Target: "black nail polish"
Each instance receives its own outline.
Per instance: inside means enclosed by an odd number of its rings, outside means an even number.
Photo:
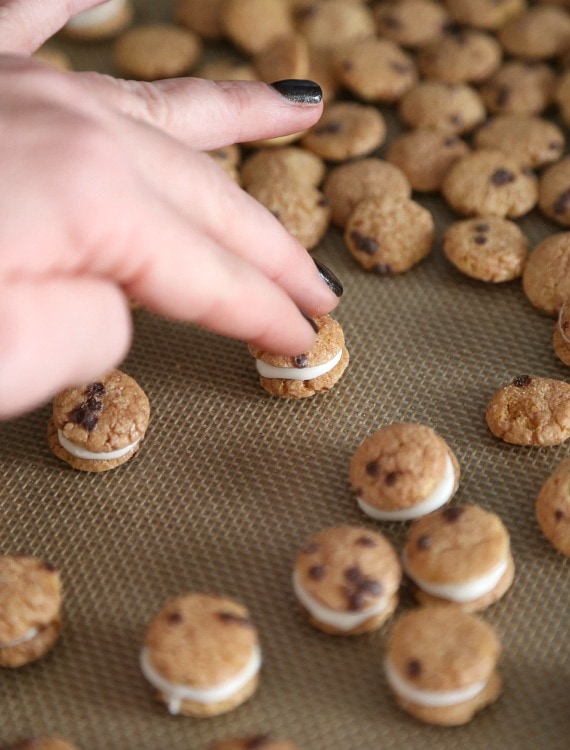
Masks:
[[[310,80],[296,79],[286,79],[269,84],[286,99],[292,103],[305,104],[319,104],[322,100],[322,89],[318,84]]]
[[[310,324],[313,329],[315,333],[318,333],[319,329],[317,324],[311,317],[301,310],[299,309],[300,314],[301,314],[306,321]]]
[[[313,258],[319,272],[321,278],[333,292],[337,297],[341,297],[344,291],[342,283],[334,273],[325,265],[317,259]]]

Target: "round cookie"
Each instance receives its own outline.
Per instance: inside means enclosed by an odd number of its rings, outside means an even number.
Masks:
[[[553,345],[554,351],[558,358],[565,364],[570,365],[570,298],[568,298],[561,307],[559,317],[553,331]]]
[[[307,134],[302,139],[302,145],[322,158],[331,161],[343,161],[354,158],[368,155],[383,144],[386,134],[386,124],[384,118],[375,106],[351,102],[333,102],[325,107],[323,114],[318,123],[308,130]]]
[[[290,741],[273,737],[267,734],[259,734],[246,737],[225,739],[217,742],[209,746],[207,750],[299,750],[298,746]]]
[[[492,398],[486,410],[486,420],[489,428],[494,435],[508,443],[519,445],[543,446],[558,445],[570,437],[570,384],[560,380],[522,375],[517,377],[508,385],[499,389]]]
[[[544,111],[552,102],[555,93],[556,75],[553,69],[547,64],[538,62],[517,60],[510,60],[502,65],[490,79],[483,83],[479,90],[481,96],[489,112],[499,114],[538,114]]]
[[[466,506],[450,506],[415,521],[410,529],[403,554],[403,568],[416,586],[414,594],[420,604],[429,606],[454,604],[467,612],[481,611],[502,597],[511,585],[514,577],[514,563],[510,549],[509,535],[499,516],[476,505]]]
[[[258,54],[275,39],[293,31],[293,25],[290,8],[287,0],[225,0],[221,7],[221,23],[227,37],[239,48],[247,54],[252,55]]]
[[[498,32],[498,38],[504,49],[511,56],[526,59],[547,59],[562,54],[567,50],[570,43],[570,14],[564,9],[547,5],[531,7],[506,22]]]
[[[355,160],[333,167],[328,174],[322,190],[329,201],[332,213],[331,217],[333,222],[339,227],[344,228],[351,214],[358,203],[365,198],[378,197],[391,197],[395,199],[407,199],[411,197],[411,186],[404,172],[398,167],[378,158],[371,157]]]
[[[557,316],[566,299],[570,298],[570,232],[562,232],[551,235],[540,242],[530,255],[523,276],[523,291],[533,306],[545,314],[552,316]]]
[[[421,721],[442,726],[456,726],[469,722],[477,712],[498,698],[501,688],[501,678],[496,668],[501,651],[501,645],[495,630],[478,616],[463,612],[458,606],[421,608],[411,611],[397,621],[389,638],[385,663],[386,677],[400,707]]]
[[[486,115],[485,108],[480,96],[474,88],[466,84],[450,84],[434,81],[421,81],[414,86],[400,99],[398,109],[399,114],[404,123],[412,128],[432,128],[446,130],[460,134],[469,132],[485,119]]]
[[[461,29],[454,32],[445,34],[437,40],[422,47],[418,52],[417,62],[419,70],[423,77],[427,79],[451,83],[479,83],[490,77],[500,66],[502,58],[502,52],[499,44],[493,36],[482,31],[466,29]]]
[[[69,19],[64,27],[63,32],[68,38],[80,41],[93,41],[105,39],[115,36],[124,30],[132,23],[134,16],[134,8],[132,0],[108,0],[96,6],[76,14]]]
[[[241,151],[238,145],[233,144],[228,146],[222,147],[206,153],[221,167],[232,180],[241,185],[239,166],[241,159]]]
[[[350,216],[345,227],[344,238],[348,250],[358,263],[366,270],[375,272],[381,275],[390,275],[407,271],[424,259],[431,251],[435,234],[434,220],[430,212],[418,203],[409,199],[396,200],[390,197],[371,197],[359,202]]]
[[[53,565],[37,557],[18,555],[1,555],[0,560],[0,667],[17,668],[41,658],[52,648],[59,637],[62,625],[62,596],[60,575]]]
[[[378,33],[383,37],[390,39],[406,47],[416,48],[436,40],[442,35],[449,21],[449,14],[444,6],[432,0],[383,0],[374,6],[374,11]]]
[[[245,188],[261,180],[272,182],[279,179],[285,178],[315,187],[319,186],[322,181],[326,171],[326,167],[322,159],[315,154],[305,149],[294,146],[287,147],[259,149],[249,156],[244,162],[241,168],[241,180]]]
[[[442,242],[443,252],[448,259],[459,271],[472,278],[487,282],[500,283],[521,277],[529,256],[529,242],[526,236],[515,223],[503,218],[490,216],[463,220],[453,223],[446,228]]]
[[[327,2],[312,2],[295,12],[295,21],[298,29],[308,41],[311,47],[321,49],[329,49],[338,48],[357,40],[375,35],[375,24],[373,15],[371,10],[363,4],[345,2],[345,0],[327,0]]]
[[[115,64],[122,75],[136,79],[149,81],[186,75],[196,63],[201,55],[202,45],[200,38],[189,30],[168,23],[150,23],[136,26],[124,33],[116,40],[113,52]]]
[[[420,128],[404,132],[391,140],[386,156],[387,160],[401,169],[407,177],[413,189],[418,192],[429,192],[438,191],[449,168],[460,158],[470,152],[469,146],[454,133],[430,128]]]
[[[378,629],[396,609],[398,602],[398,591],[402,575],[402,569],[396,551],[388,540],[380,534],[363,528],[351,526],[341,526],[327,529],[313,535],[302,546],[296,558],[293,576],[293,586],[295,594],[311,624],[318,629],[333,635],[357,635]]]
[[[458,23],[489,30],[495,30],[499,28],[508,20],[526,9],[527,5],[526,0],[446,0],[446,5],[454,21]]]
[[[276,81],[295,79],[307,79],[310,71],[310,57],[308,41],[300,34],[292,31],[274,39],[254,57],[253,62],[261,80],[269,83]]]
[[[459,464],[455,455],[444,440],[431,428],[425,425],[413,423],[395,423],[382,428],[365,439],[355,451],[350,463],[349,476],[361,510],[376,520],[389,521],[408,521],[432,512],[449,501],[457,491],[460,474]]]
[[[521,166],[516,159],[496,149],[482,149],[471,153],[456,162],[449,170],[442,184],[442,194],[452,208],[462,215],[493,216],[516,218],[529,212],[536,205],[538,192],[537,181],[531,169]]]
[[[56,396],[53,402],[52,417],[48,425],[48,441],[51,449],[57,457],[79,470],[99,472],[115,468],[129,460],[138,451],[148,425],[150,413],[149,401],[140,386],[129,376],[118,370],[113,370],[105,375],[101,380],[85,386],[67,389]]]
[[[268,353],[252,345],[249,346],[249,351],[256,360],[256,365],[262,388],[272,395],[288,398],[304,398],[329,390],[341,377],[349,363],[349,354],[345,346],[344,335],[340,324],[329,315],[324,315],[314,319],[315,325],[318,329],[316,342],[310,350],[293,357]]]
[[[201,718],[215,716],[234,709],[252,696],[258,686],[261,656],[257,632],[246,608],[232,599],[217,595],[191,593],[169,600],[147,626],[140,661],[144,676],[158,691],[159,698],[167,704],[170,713]]]
[[[217,40],[222,38],[224,32],[221,20],[221,11],[225,0],[176,0],[174,7],[174,17],[176,22],[184,26],[197,34],[204,39],[211,40]]]
[[[537,168],[558,160],[564,152],[565,142],[564,135],[560,128],[551,121],[534,115],[506,114],[496,116],[488,120],[479,128],[474,137],[474,143],[477,148],[498,149],[512,156],[519,162],[532,168]]]
[[[550,166],[540,175],[539,184],[538,205],[543,214],[564,226],[570,226],[570,155]]]
[[[537,521],[544,535],[555,548],[566,556],[570,556],[570,459],[566,458],[559,464],[554,472],[544,483],[537,496],[535,507]]]
[[[78,750],[78,747],[59,737],[34,737],[32,738],[19,740],[8,745],[2,745],[2,750]]]

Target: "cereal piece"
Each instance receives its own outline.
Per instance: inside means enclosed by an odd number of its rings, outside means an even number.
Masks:
[[[350,216],[345,228],[344,238],[349,251],[364,269],[383,275],[388,275],[405,272],[425,258],[431,252],[435,231],[434,223],[431,213],[414,200],[398,200],[391,197],[371,197],[359,202]]]
[[[59,637],[62,625],[61,613],[62,603],[61,581],[59,573],[52,564],[36,557],[3,555],[0,558],[0,667],[16,668],[40,659],[52,648]]]
[[[2,745],[2,750],[78,750],[78,747],[59,737],[47,737],[35,737],[27,739],[22,739],[8,745]]]
[[[140,659],[142,671],[147,680],[157,689],[160,700],[167,704],[170,713],[202,718],[216,716],[236,708],[252,696],[258,686],[261,656],[257,632],[246,608],[232,599],[217,595],[189,593],[167,601],[147,627]]]
[[[209,746],[207,750],[299,750],[298,746],[290,741],[273,737],[267,734],[258,734],[246,737],[238,738],[231,738],[219,741]]]
[[[522,164],[535,168],[558,160],[562,155],[565,146],[564,135],[558,126],[548,120],[534,115],[504,114],[490,119],[476,132],[474,141],[477,148],[496,148],[512,156]]]
[[[257,55],[275,39],[293,31],[293,26],[290,8],[286,0],[225,0],[221,9],[221,21],[227,35],[235,45],[249,55]]]
[[[398,620],[390,635],[385,664],[386,677],[400,707],[416,718],[428,723],[445,726],[461,725],[470,721],[475,713],[496,700],[501,690],[501,678],[496,668],[501,651],[501,644],[493,628],[475,615],[466,613],[457,607],[430,607],[413,610]]]
[[[490,79],[483,83],[480,89],[481,96],[490,113],[533,114],[538,114],[544,111],[552,102],[555,88],[556,74],[550,66],[544,63],[529,61],[512,60],[503,64]]]
[[[62,50],[57,49],[53,47],[44,46],[33,53],[32,57],[57,69],[63,71],[71,71],[73,67],[70,57]]]
[[[239,165],[241,158],[241,152],[239,146],[234,144],[216,149],[208,152],[208,155],[217,162],[231,179],[237,183],[241,184],[239,169]]]
[[[221,20],[221,11],[225,0],[175,0],[174,11],[174,17],[176,21],[197,34],[201,37],[208,40],[217,40],[222,38],[224,32]]]
[[[349,364],[349,354],[345,345],[344,335],[340,324],[329,315],[324,315],[313,319],[318,329],[317,340],[311,349],[294,357],[268,353],[252,345],[249,346],[249,351],[255,359],[261,386],[270,394],[286,398],[305,398],[329,390],[341,377]]]
[[[422,47],[418,53],[418,67],[422,75],[428,79],[451,83],[457,83],[482,82],[491,76],[501,64],[502,54],[500,46],[493,36],[484,32],[476,30],[463,29],[452,33],[447,33],[436,41]]]
[[[402,575],[402,569],[396,552],[391,543],[382,535],[357,526],[340,526],[324,530],[309,537],[301,548],[296,558],[293,577],[293,589],[312,625],[318,629],[333,635],[356,635],[377,630],[393,613],[398,603],[398,591]]]
[[[449,205],[460,214],[482,216],[488,215],[515,218],[528,213],[536,204],[538,191],[536,179],[531,169],[521,166],[516,159],[498,150],[490,149],[483,149],[471,153],[460,159],[451,167],[442,184],[442,192]]]
[[[298,33],[292,31],[274,39],[256,55],[253,62],[261,80],[269,83],[276,81],[295,79],[308,79],[310,67],[309,45],[305,38]]]
[[[407,521],[432,512],[449,501],[458,489],[460,470],[457,458],[444,440],[431,428],[425,425],[412,423],[395,423],[382,428],[365,439],[357,448],[351,460],[349,473],[352,486],[356,494],[359,507],[368,515],[377,520],[388,521]]]
[[[495,30],[499,28],[508,20],[526,9],[527,5],[526,0],[446,0],[447,7],[454,20],[458,23],[489,30]]]
[[[433,81],[421,81],[410,89],[399,101],[399,115],[406,124],[413,128],[425,127],[443,129],[460,134],[469,132],[486,118],[485,109],[481,98],[475,89],[465,84],[449,84]]]
[[[114,57],[115,63],[122,75],[141,80],[153,80],[181,76],[189,72],[201,56],[202,46],[199,36],[188,30],[168,23],[153,23],[134,27],[120,36],[116,41],[114,47]]]
[[[523,276],[523,290],[532,305],[545,314],[553,316],[558,315],[563,304],[570,296],[570,232],[563,232],[549,236],[539,243],[529,257]]]
[[[444,254],[457,269],[469,277],[488,282],[499,283],[511,280],[522,276],[529,254],[529,242],[526,236],[516,224],[504,218],[490,216],[468,219],[453,223],[445,231],[442,244]]]
[[[486,419],[490,430],[497,437],[509,443],[519,445],[537,445],[544,446],[561,444],[570,436],[570,385],[560,380],[523,375],[516,377],[509,385],[497,390],[486,410]]]
[[[72,39],[80,41],[92,41],[105,39],[113,37],[123,31],[132,23],[134,16],[134,7],[131,0],[107,0],[107,1],[72,16],[67,22],[63,30],[64,35]]]
[[[540,210],[547,216],[563,226],[570,226],[570,157],[566,157],[545,170],[540,177],[538,203]]]
[[[283,176],[275,180],[261,179],[247,186],[248,193],[268,209],[301,244],[309,250],[314,248],[323,237],[329,225],[331,212],[328,201],[322,192],[308,183],[299,182],[286,176]]]
[[[561,307],[559,317],[553,331],[553,345],[554,351],[558,358],[565,364],[570,365],[570,298],[568,298]]]
[[[336,56],[335,70],[340,83],[362,100],[375,102],[392,103],[398,100],[417,80],[417,70],[413,60],[397,43],[390,40],[371,37],[344,46]]]
[[[84,386],[66,389],[54,398],[52,417],[48,426],[48,441],[51,449],[57,457],[79,470],[99,472],[115,468],[127,461],[138,452],[149,422],[150,408],[146,394],[133,379],[119,370],[113,370],[96,382]]]
[[[429,606],[454,604],[467,612],[482,611],[504,595],[511,585],[514,577],[514,563],[510,549],[509,535],[499,516],[476,505],[466,506],[449,506],[416,521],[410,529],[403,555],[403,565],[407,574],[417,586],[414,595],[420,604]]]
[[[229,57],[205,62],[196,68],[195,73],[196,77],[208,80],[223,81],[253,81],[260,80],[253,64]]]
[[[442,35],[449,20],[449,15],[446,9],[440,4],[431,0],[383,0],[375,5],[374,10],[378,31],[381,36],[388,38],[406,47],[416,48],[436,40]]]
[[[242,182],[245,188],[254,183],[263,180],[270,182],[284,178],[315,187],[319,186],[325,174],[326,168],[322,159],[308,150],[292,146],[291,147],[259,149],[246,159],[241,168],[241,174]]]
[[[359,3],[351,3],[344,0],[327,0],[327,2],[312,2],[304,8],[296,12],[295,17],[297,28],[307,39],[311,47],[323,49],[337,48],[349,43],[375,34],[375,24],[373,15],[370,9]]]
[[[318,123],[312,127],[302,139],[302,145],[326,160],[335,161],[341,161],[369,154],[383,144],[386,134],[386,124],[382,115],[374,106],[348,102],[335,102],[326,106],[322,116]]]
[[[552,58],[566,51],[570,43],[570,14],[561,8],[546,6],[539,6],[530,8],[514,17],[504,24],[498,33],[498,38],[507,53],[516,57],[535,60]]]
[[[535,507],[537,521],[544,535],[555,548],[566,556],[570,556],[570,459],[566,458],[559,464],[554,472],[544,483],[537,496]]]
[[[469,146],[455,134],[430,128],[419,128],[401,134],[392,139],[386,157],[388,161],[397,166],[404,172],[414,190],[420,192],[431,192],[440,190],[443,180],[450,167],[460,158],[470,152]]]

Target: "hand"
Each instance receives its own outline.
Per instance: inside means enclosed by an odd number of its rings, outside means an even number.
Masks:
[[[10,417],[36,406],[67,385],[88,381],[121,361],[130,345],[131,320],[126,297],[132,297],[161,314],[191,321],[214,331],[251,342],[267,350],[296,355],[314,343],[314,332],[298,308],[313,316],[331,310],[338,300],[321,278],[311,258],[268,211],[237,187],[209,157],[201,152],[233,143],[283,135],[310,127],[321,115],[321,103],[293,103],[266,83],[219,83],[189,78],[147,83],[117,80],[92,73],[61,73],[26,57],[67,20],[69,5],[76,12],[96,3],[92,1],[11,0],[0,9],[0,83],[0,170],[5,180],[0,199],[0,417]]]

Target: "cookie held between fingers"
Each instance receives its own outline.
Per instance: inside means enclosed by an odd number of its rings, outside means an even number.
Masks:
[[[570,459],[566,458],[559,464],[554,472],[544,483],[540,490],[536,499],[535,510],[538,523],[544,535],[555,548],[563,554],[570,557]]]
[[[118,34],[130,25],[134,17],[134,8],[132,0],[108,0],[102,3],[70,17],[63,30],[66,37],[80,41],[92,41],[110,38]]]

